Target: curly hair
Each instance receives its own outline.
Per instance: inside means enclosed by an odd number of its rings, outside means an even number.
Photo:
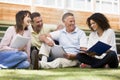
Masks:
[[[91,26],[90,21],[91,20],[95,21],[98,25],[103,31],[108,29],[109,27],[110,29],[110,25],[108,20],[103,14],[99,13],[95,13],[93,14],[89,17],[88,18],[86,22],[89,28],[93,31],[94,31]]]

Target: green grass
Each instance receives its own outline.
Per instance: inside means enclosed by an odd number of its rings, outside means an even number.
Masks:
[[[120,68],[116,69],[90,69],[86,68],[88,69],[84,68],[86,69],[76,68],[62,68],[60,69],[50,69],[34,70],[26,70],[20,69],[22,70],[18,69],[6,69],[0,70],[0,80],[120,80]]]

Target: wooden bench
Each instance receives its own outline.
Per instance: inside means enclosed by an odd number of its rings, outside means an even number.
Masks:
[[[120,57],[120,32],[117,31],[115,32],[116,36],[116,44],[118,56]]]
[[[5,25],[7,24],[0,24],[0,42],[5,32],[9,26],[12,26],[12,24],[7,25],[9,24]],[[117,44],[116,43],[118,55],[120,56],[120,31],[115,31],[116,38],[116,42]],[[88,30],[83,30],[85,31],[87,36],[89,35],[90,31]],[[50,27],[51,27],[51,26],[50,25]]]
[[[0,22],[0,42],[2,38],[3,37],[5,32],[9,26],[13,26],[13,24],[3,24],[5,23],[1,24]],[[45,24],[44,23],[45,29],[44,27],[45,31],[46,33],[47,31],[47,33],[55,30],[57,26],[58,25],[53,25],[49,24],[51,25]]]
[[[4,34],[8,27],[9,26],[5,25],[0,24],[0,42]]]

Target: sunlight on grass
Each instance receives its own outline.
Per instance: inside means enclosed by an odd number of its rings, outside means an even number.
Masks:
[[[12,69],[0,70],[0,80],[119,80],[120,78],[120,69],[88,69],[72,68],[64,68],[60,69],[53,69],[37,70],[16,70],[18,69],[14,70]]]

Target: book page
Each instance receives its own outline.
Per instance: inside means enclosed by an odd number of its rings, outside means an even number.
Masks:
[[[14,48],[18,48],[17,49],[25,46],[28,42],[30,38],[26,37],[24,37],[18,34],[19,35],[16,35],[15,39],[13,41],[10,46],[10,47]]]

